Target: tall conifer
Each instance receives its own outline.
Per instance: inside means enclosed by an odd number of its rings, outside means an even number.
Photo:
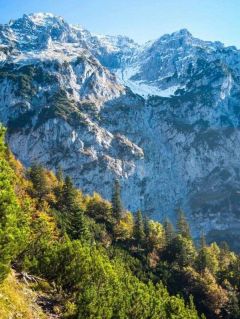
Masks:
[[[185,216],[184,212],[180,209],[178,211],[177,229],[178,234],[183,236],[185,238],[191,239],[190,230],[190,228]]]
[[[144,230],[144,225],[143,218],[142,214],[140,210],[138,210],[136,215],[134,229],[134,236],[137,242],[140,244],[144,242],[146,236]]]
[[[114,217],[118,220],[120,220],[122,216],[123,212],[123,209],[121,199],[121,192],[119,180],[115,179],[113,188],[112,197],[112,212]]]

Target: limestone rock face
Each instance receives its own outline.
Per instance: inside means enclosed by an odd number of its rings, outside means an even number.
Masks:
[[[117,176],[121,181],[124,206],[134,211],[140,208],[153,218],[158,219],[168,216],[174,221],[176,207],[182,207],[186,211],[196,238],[202,230],[213,240],[228,240],[238,250],[237,237],[240,231],[240,136],[239,128],[240,114],[240,52],[234,47],[226,47],[218,42],[207,42],[195,38],[186,30],[179,31],[142,46],[123,36],[104,36],[94,35],[79,26],[71,26],[59,17],[43,13],[27,15],[0,27],[0,119],[8,128],[8,141],[13,152],[27,166],[36,161],[53,170],[60,165],[65,173],[72,177],[76,185],[89,194],[95,190],[110,199],[113,180]]]

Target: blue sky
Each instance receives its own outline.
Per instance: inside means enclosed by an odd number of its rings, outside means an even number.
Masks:
[[[40,12],[51,12],[55,14],[63,16],[68,23],[79,23],[91,31],[106,34],[124,34],[129,36],[141,43],[157,38],[163,34],[172,32],[182,28],[187,28],[194,36],[208,40],[219,40],[223,42],[227,45],[235,45],[240,49],[240,0],[0,0],[0,23],[7,23],[11,18],[15,19],[23,15],[23,13]]]

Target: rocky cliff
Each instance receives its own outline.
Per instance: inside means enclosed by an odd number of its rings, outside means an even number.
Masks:
[[[0,119],[8,128],[8,141],[14,154],[27,166],[37,161],[52,169],[60,165],[66,174],[70,175],[76,184],[86,192],[97,190],[105,197],[110,198],[113,178],[117,177],[121,180],[123,201],[134,211],[138,208],[157,219],[167,216],[174,219],[176,207],[185,208],[196,237],[203,230],[211,239],[228,240],[237,248],[237,238],[240,231],[240,153],[239,149],[240,77],[240,52],[234,47],[225,47],[221,42],[209,42],[196,39],[186,30],[181,30],[140,46],[127,37],[94,35],[81,27],[68,25],[62,18],[47,14],[33,14],[0,26]]]

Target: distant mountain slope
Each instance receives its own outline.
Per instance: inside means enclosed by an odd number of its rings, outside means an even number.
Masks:
[[[209,234],[209,238],[217,239],[224,234],[233,243],[240,230],[239,216],[240,166],[239,137],[240,73],[240,52],[234,47],[226,47],[218,42],[207,42],[195,38],[186,30],[179,31],[142,46],[125,37],[93,35],[79,26],[71,26],[59,17],[43,13],[28,15],[0,27],[0,120],[9,127],[8,140],[12,150],[26,166],[37,160],[51,169],[61,165],[65,173],[72,175],[77,186],[83,187],[84,191],[91,192],[96,189],[105,197],[109,196],[112,180],[116,176],[122,180],[124,203],[132,210],[139,208],[158,219],[166,215],[175,218],[174,208],[181,206],[186,210],[196,236],[203,230]]]

